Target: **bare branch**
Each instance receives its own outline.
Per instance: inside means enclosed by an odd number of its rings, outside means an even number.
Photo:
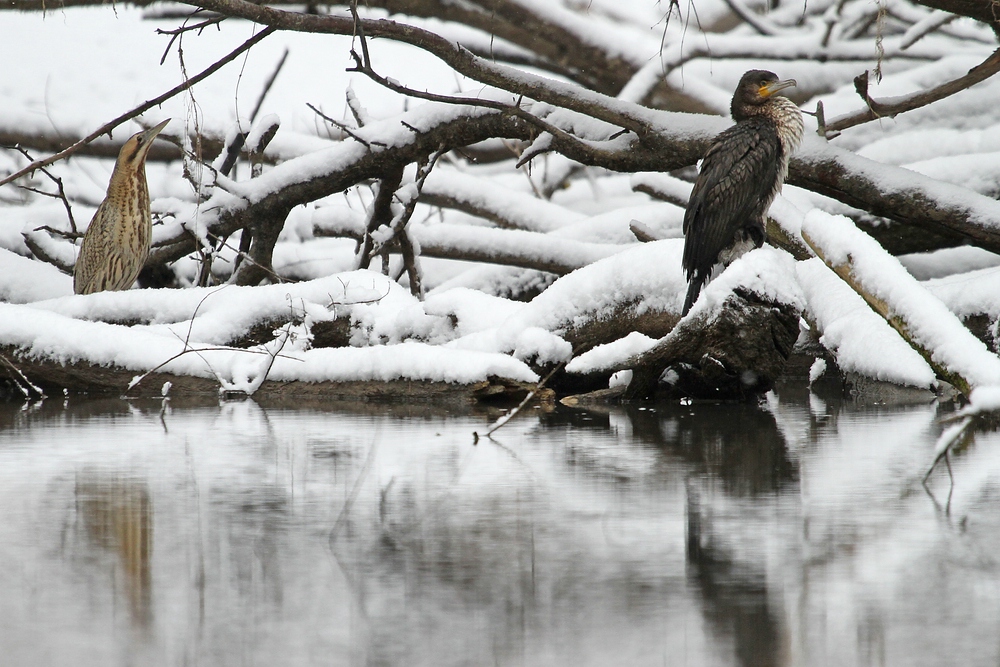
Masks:
[[[725,0],[727,6],[745,22],[756,30],[760,35],[773,36],[778,34],[780,30],[764,17],[758,15],[742,3],[742,0]]]
[[[57,187],[57,193],[50,193],[26,186],[21,186],[22,188],[40,195],[60,199],[63,204],[67,214],[71,230],[69,234],[60,232],[65,238],[77,238],[83,235],[78,232],[72,209],[72,207],[66,195],[63,182],[61,178],[55,176],[45,168],[41,168],[42,173],[52,181]],[[13,147],[24,156],[27,160],[32,161],[32,158],[28,152],[20,146]]]
[[[256,119],[266,97],[283,67],[289,54],[287,46],[271,74],[263,86],[261,92],[253,109],[250,115],[250,121],[252,122]]]
[[[249,39],[236,49],[195,76],[188,79],[172,89],[161,95],[140,105],[109,122],[68,148],[44,159],[33,162],[23,169],[0,180],[0,186],[7,184],[35,170],[66,158],[76,152],[82,147],[102,135],[109,133],[114,129],[125,122],[134,118],[180,93],[206,78],[275,31],[275,28],[266,28]]]
[[[922,107],[955,94],[985,80],[1000,71],[1000,48],[983,62],[969,70],[966,75],[928,90],[881,102],[871,98],[868,93],[868,70],[855,78],[855,88],[867,105],[866,109],[834,119],[826,124],[827,135],[883,117],[894,117],[901,113]]]

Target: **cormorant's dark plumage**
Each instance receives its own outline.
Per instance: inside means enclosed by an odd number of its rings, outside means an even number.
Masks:
[[[731,112],[737,124],[718,135],[704,158],[688,204],[683,225],[685,244],[682,262],[689,284],[683,311],[686,315],[718,263],[726,264],[753,247],[761,247],[765,238],[765,214],[786,177],[789,157],[801,141],[803,126],[800,110],[792,102],[775,93],[795,84],[794,80],[779,81],[776,75],[768,71],[752,70],[744,74],[733,96]]]

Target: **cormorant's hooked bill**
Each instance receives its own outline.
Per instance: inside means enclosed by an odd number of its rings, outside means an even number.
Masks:
[[[783,183],[787,173],[789,157],[801,141],[803,130],[802,116],[797,106],[778,92],[796,85],[795,79],[781,80],[771,71],[751,70],[743,75],[732,98],[731,115],[736,124],[718,135],[705,155],[686,210],[683,226],[685,243],[682,263],[689,285],[682,314],[687,314],[717,264],[727,265],[744,253],[764,243],[766,213]]]

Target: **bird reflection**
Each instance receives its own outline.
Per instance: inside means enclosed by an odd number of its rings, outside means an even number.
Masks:
[[[766,503],[796,483],[798,474],[773,415],[757,404],[700,402],[687,405],[664,403],[630,406],[601,413],[576,411],[575,415],[550,416],[549,420],[584,428],[609,429],[615,414],[627,417],[631,436],[662,450],[666,458],[684,461],[688,470],[686,515],[687,521],[686,554],[689,580],[701,594],[701,611],[709,628],[722,645],[732,643],[736,665],[757,666],[783,664],[785,654],[782,628],[770,605],[766,574],[758,561],[729,546],[736,544],[753,545],[753,538],[733,534],[732,503],[754,506]],[[727,511],[715,521],[716,505]],[[742,522],[747,512],[737,510]],[[664,471],[676,468],[669,464]]]
[[[711,518],[711,512],[706,510],[697,486],[689,483],[688,487],[686,551],[690,577],[700,590],[703,604],[702,612],[714,632],[721,636],[732,640],[737,664],[758,667],[783,664],[781,630],[776,615],[770,610],[766,574],[758,563],[742,561],[724,548],[724,536],[718,540]]]
[[[153,541],[152,510],[148,488],[144,481],[119,476],[83,475],[77,480],[76,493],[78,515],[82,518],[86,534],[91,543],[117,556],[120,565],[131,618],[136,627],[147,628],[152,620],[151,601],[151,560]]]

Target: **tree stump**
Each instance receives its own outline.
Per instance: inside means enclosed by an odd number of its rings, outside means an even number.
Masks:
[[[624,394],[625,399],[667,398],[690,397],[704,399],[744,399],[757,396],[771,389],[783,370],[799,332],[799,308],[793,304],[777,302],[743,288],[736,288],[725,300],[720,310],[698,313],[681,321],[673,331],[647,352],[627,360],[622,366],[633,370],[632,380]]]

